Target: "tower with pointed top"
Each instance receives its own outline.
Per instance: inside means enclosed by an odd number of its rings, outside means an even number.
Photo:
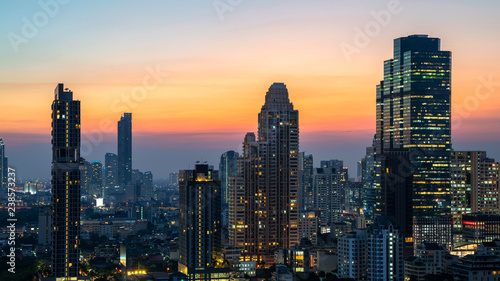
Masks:
[[[243,225],[242,231],[244,235],[232,237],[244,237],[242,255],[245,261],[256,261],[259,266],[270,266],[274,261],[274,251],[279,248],[291,248],[299,242],[298,222],[299,218],[298,173],[299,147],[299,137],[298,112],[290,101],[287,88],[284,83],[274,83],[269,89],[266,95],[265,102],[258,116],[258,134],[257,139],[253,133],[248,133],[243,143],[243,154],[238,161],[238,179],[241,184],[230,186],[230,189],[244,186],[244,221],[230,223],[230,227]],[[234,246],[242,246],[241,241],[231,241]],[[230,217],[238,218],[230,213]]]

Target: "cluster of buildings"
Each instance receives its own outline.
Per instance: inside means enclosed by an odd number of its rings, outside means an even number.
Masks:
[[[52,188],[51,209],[41,212],[39,239],[51,244],[53,277],[74,280],[79,277],[80,240],[103,236],[113,239],[108,245],[99,245],[98,255],[126,266],[121,254],[128,249],[138,249],[133,241],[123,242],[132,237],[148,247],[159,261],[178,261],[177,267],[167,267],[178,274],[169,277],[184,280],[220,280],[258,278],[278,280],[307,279],[308,274],[323,272],[333,273],[339,278],[351,278],[355,280],[425,280],[433,275],[444,280],[447,275],[458,280],[500,280],[500,258],[499,163],[488,157],[484,151],[457,151],[452,149],[451,130],[451,53],[440,49],[440,39],[421,35],[412,35],[394,40],[394,58],[384,61],[384,76],[376,90],[376,134],[358,166],[358,178],[352,179],[342,160],[322,160],[316,167],[313,157],[299,150],[299,112],[290,100],[285,83],[273,83],[269,89],[258,117],[258,131],[247,133],[242,141],[242,152],[228,151],[222,154],[218,170],[207,164],[196,164],[193,169],[170,174],[166,189],[155,189],[151,173],[132,169],[132,114],[126,112],[118,123],[118,154],[106,153],[104,162],[89,162],[80,157],[80,102],[73,99],[73,93],[58,84],[52,108]],[[112,205],[116,208],[101,209],[99,217],[80,220],[82,206],[99,207]],[[156,234],[145,239],[134,236],[134,232],[148,229],[155,222]],[[0,168],[7,164],[3,143],[0,138]],[[156,210],[148,204],[154,201],[162,201]],[[272,276],[262,277],[265,269],[272,269]],[[171,188],[178,190],[178,197],[168,195]],[[28,193],[38,188],[27,183]],[[115,214],[119,208],[126,214]]]

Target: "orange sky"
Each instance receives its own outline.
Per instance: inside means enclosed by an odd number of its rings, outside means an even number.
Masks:
[[[499,19],[497,13],[500,4],[491,0],[480,7],[464,1],[436,4],[429,10],[430,1],[401,2],[402,12],[391,15],[391,21],[349,60],[343,54],[340,46],[344,43],[354,44],[356,27],[363,28],[374,20],[372,13],[387,9],[387,1],[363,1],[363,8],[350,3],[334,4],[329,1],[296,1],[271,3],[244,1],[221,20],[210,5],[194,6],[177,0],[177,4],[126,4],[116,13],[112,4],[104,4],[100,7],[72,2],[61,8],[65,12],[55,16],[26,44],[21,45],[18,53],[14,53],[6,37],[0,48],[3,61],[0,65],[0,135],[11,146],[20,148],[33,142],[45,142],[50,136],[50,106],[56,84],[61,82],[74,91],[75,97],[82,101],[82,128],[84,133],[101,131],[100,122],[112,122],[112,129],[103,135],[109,143],[116,138],[116,122],[124,111],[133,112],[134,136],[151,136],[167,134],[233,133],[231,149],[238,149],[246,131],[256,131],[257,115],[264,101],[265,92],[273,82],[284,82],[289,90],[291,100],[300,113],[301,147],[310,150],[319,142],[328,151],[324,157],[332,157],[342,148],[316,138],[322,134],[330,134],[349,141],[356,138],[360,145],[350,160],[351,165],[364,154],[364,147],[370,145],[375,123],[375,85],[382,79],[383,61],[392,57],[393,38],[417,33],[440,37],[442,49],[452,51],[453,59],[452,97],[454,125],[453,140],[463,150],[467,141],[473,141],[478,149],[489,149],[500,140],[500,85]],[[6,32],[20,32],[22,25],[21,17],[32,15],[39,7],[23,7],[15,5],[7,17]],[[162,77],[158,85],[147,90],[145,99],[137,100],[130,97],[150,74],[148,70],[158,68],[169,76]],[[481,77],[499,82],[479,90],[483,98],[474,97],[481,84]],[[220,141],[218,135],[205,135],[197,144]],[[78,13],[81,9],[97,9],[87,16]],[[500,158],[500,147],[491,155]],[[184,137],[179,139],[179,147],[186,142]],[[481,140],[489,144],[481,147]]]

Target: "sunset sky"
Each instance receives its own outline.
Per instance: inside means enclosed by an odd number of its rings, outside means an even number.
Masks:
[[[123,112],[133,112],[133,168],[153,172],[154,178],[166,178],[170,172],[191,167],[199,159],[218,166],[220,154],[228,150],[241,150],[241,143],[246,132],[257,132],[257,113],[263,104],[266,91],[274,81],[287,84],[291,99],[300,115],[300,150],[313,154],[315,160],[343,159],[349,167],[351,177],[356,177],[356,162],[362,158],[375,133],[375,88],[383,76],[383,61],[392,58],[393,39],[413,34],[425,34],[441,38],[441,48],[452,52],[452,105],[453,125],[452,142],[455,150],[486,150],[489,156],[500,160],[500,2],[496,0],[475,1],[381,1],[257,0],[95,1],[41,0],[52,4],[44,8],[35,1],[3,1],[0,16],[0,136],[4,140],[9,161],[22,178],[50,178],[51,146],[50,109],[57,83],[64,83],[82,103],[82,151],[86,159],[103,161],[105,152],[116,152],[116,123]],[[356,42],[367,27],[369,33],[362,44]],[[357,51],[346,56],[342,48],[349,45]],[[390,14],[389,18],[377,24],[376,18]],[[224,10],[223,5],[228,2],[236,4]]]

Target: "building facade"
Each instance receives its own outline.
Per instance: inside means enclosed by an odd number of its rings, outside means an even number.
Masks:
[[[132,113],[125,113],[118,122],[118,157],[117,161],[118,167],[118,185],[124,185],[129,184],[132,179]]]
[[[244,223],[245,237],[245,246],[242,252],[242,256],[245,261],[255,261],[259,267],[270,266],[274,263],[274,251],[279,248],[293,248],[299,241],[299,192],[298,188],[299,124],[298,112],[289,100],[287,87],[282,83],[274,83],[266,94],[265,102],[258,116],[258,138],[252,132],[246,135],[243,144],[243,154],[238,161],[239,176],[243,179],[245,207]]]
[[[118,186],[118,157],[116,154],[112,153],[106,153],[105,156],[105,186],[109,188],[114,188],[117,184]]]
[[[402,281],[404,278],[403,272],[404,268],[403,249],[403,235],[402,230],[397,223],[395,217],[383,216],[378,216],[368,230],[368,241],[367,246],[368,250],[367,267],[368,271],[367,280],[374,281]]]
[[[450,177],[451,143],[451,52],[440,50],[440,38],[431,38],[426,35],[412,35],[394,40],[394,58],[384,61],[384,78],[377,87],[376,104],[376,156],[381,157],[393,149],[408,150],[411,167],[401,167],[400,174],[404,175],[408,173],[412,175],[412,185],[411,204],[404,207],[412,210],[412,240],[416,246],[426,241],[445,245],[451,249]],[[381,169],[381,181],[387,170]],[[381,184],[382,190],[391,186]]]
[[[80,146],[81,137],[80,132],[80,101],[73,100],[73,92],[65,89],[63,84],[58,84],[55,90],[55,98],[52,105],[52,225],[51,241],[52,245],[52,268],[55,278],[67,280],[77,280],[79,272],[79,249],[80,219]]]
[[[342,213],[341,198],[341,192],[342,186],[341,175],[333,167],[318,168],[314,169],[313,182],[313,194],[314,210],[318,212],[319,221],[320,227],[331,226],[336,222],[340,222],[340,218]]]
[[[222,262],[221,223],[221,195],[220,184],[217,173],[206,164],[196,164],[194,170],[181,170],[179,173],[179,205],[180,209],[179,230],[179,271],[187,275],[190,280],[228,280],[228,270],[224,269],[216,268],[218,264]]]

